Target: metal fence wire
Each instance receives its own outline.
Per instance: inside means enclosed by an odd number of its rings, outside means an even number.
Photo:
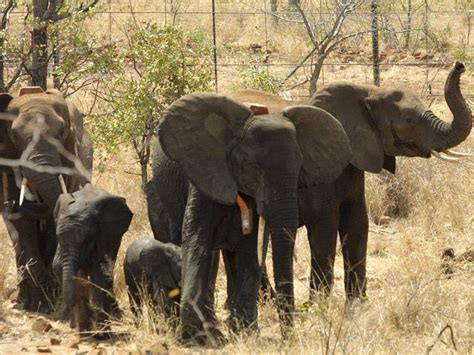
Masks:
[[[213,0],[104,0],[91,21],[91,30],[113,42],[123,37],[124,25],[133,20],[154,22],[160,25],[179,25],[187,29],[199,29],[207,33],[214,43],[215,87],[218,92],[225,92],[249,83],[242,83],[245,73],[252,72],[256,75],[266,74],[265,78],[278,80],[284,93],[293,96],[304,97],[309,95],[309,79],[313,71],[317,55],[313,55],[302,64],[302,59],[311,51],[311,41],[300,13],[289,4],[296,1],[249,0],[245,1]],[[404,84],[412,87],[423,95],[442,96],[446,72],[455,60],[462,60],[469,69],[473,63],[471,36],[473,10],[469,8],[469,2],[457,2],[454,9],[446,10],[444,1],[414,0],[379,0],[376,15],[378,27],[378,61],[381,85]],[[326,55],[321,71],[318,85],[337,80],[347,80],[363,83],[373,83],[374,64],[378,62],[373,57],[373,27],[374,19],[370,0],[297,0],[304,12],[317,39],[323,38],[335,21],[338,6],[350,2],[358,4],[357,8],[346,17],[339,37],[360,33],[342,42]],[[463,89],[469,97],[473,95],[469,80],[464,79]],[[22,17],[21,10],[12,14],[12,19]],[[72,5],[81,1],[70,1]]]

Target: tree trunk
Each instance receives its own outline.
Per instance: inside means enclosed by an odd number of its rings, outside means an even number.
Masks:
[[[312,75],[310,81],[309,92],[311,98],[316,92],[317,90],[317,83],[319,79],[321,72],[324,60],[326,56],[327,55],[320,55],[317,59],[316,63],[314,67]]]
[[[32,66],[30,69],[31,76],[30,81],[31,86],[39,86],[46,90],[47,88],[47,75],[48,53],[48,43],[47,24],[43,21],[43,17],[48,7],[48,0],[33,0],[34,27],[32,33]]]

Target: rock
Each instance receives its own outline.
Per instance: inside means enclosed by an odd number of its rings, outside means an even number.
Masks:
[[[72,348],[79,349],[79,345],[80,341],[78,340],[73,340],[68,343],[68,348]]]
[[[39,353],[52,353],[51,349],[47,346],[43,345],[38,345],[36,348]]]
[[[11,332],[11,328],[8,326],[4,325],[0,325],[0,335],[2,335],[7,334]]]
[[[382,226],[387,225],[391,222],[391,218],[389,216],[383,215],[381,216],[375,216],[374,219],[374,224]]]
[[[156,343],[145,349],[144,354],[147,355],[155,355],[163,353],[167,353],[168,349],[168,348],[165,343],[156,342]]]
[[[37,318],[35,321],[34,319],[31,329],[34,331],[42,333],[46,333],[47,332],[53,328],[50,322],[43,318]]]
[[[52,337],[51,339],[50,337],[50,344],[53,345],[57,345],[61,344],[61,339],[56,338]]]

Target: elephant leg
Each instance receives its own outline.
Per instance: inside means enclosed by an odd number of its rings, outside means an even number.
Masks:
[[[257,228],[254,228],[251,235],[242,235],[238,244],[235,250],[235,269],[236,271],[234,280],[235,286],[231,311],[230,326],[233,331],[238,331],[242,329],[256,330],[258,328],[257,321],[257,299],[262,277],[262,270],[258,264],[256,248],[257,234]]]
[[[124,273],[125,277],[125,281],[128,289],[128,292],[130,307],[136,319],[140,316],[141,308],[140,285],[143,285],[143,289],[147,287],[148,283],[144,283],[146,282],[143,277],[137,280],[137,279],[134,273],[126,267],[125,268]]]
[[[328,295],[331,291],[333,284],[334,277],[333,272],[337,241],[337,232],[339,220],[339,212],[335,195],[332,188],[329,186],[325,188],[313,188],[305,189],[299,196],[300,212],[307,230],[311,253],[310,294],[310,300],[314,300],[318,294]]]
[[[81,337],[84,336],[86,337],[88,332],[92,330],[92,310],[90,306],[90,287],[88,279],[86,274],[83,270],[79,270],[77,274],[77,278],[75,282],[76,286],[75,293],[75,303],[72,312],[71,323],[71,327],[77,329]]]
[[[225,309],[231,309],[235,291],[235,277],[236,273],[235,256],[235,252],[227,250],[222,250],[224,264],[226,272],[227,290],[227,298],[225,304]]]
[[[341,218],[339,230],[344,260],[345,284],[346,295],[349,300],[366,296],[366,259],[368,236],[368,218],[364,194],[363,194],[354,199],[341,205]]]
[[[97,311],[96,319],[99,326],[104,330],[109,330],[110,328],[106,321],[111,317],[120,312],[118,305],[114,296],[113,285],[113,277],[112,273],[113,269],[109,261],[104,261],[96,263],[90,267],[89,273],[91,282],[93,306]]]
[[[260,289],[259,296],[260,301],[264,303],[268,301],[276,298],[276,294],[273,288],[272,287],[270,280],[268,276],[267,270],[265,265],[263,265],[262,268],[262,277]]]
[[[16,264],[20,274],[18,302],[25,310],[36,311],[47,313],[52,311],[54,299],[52,297],[52,290],[54,283],[51,271],[45,265],[40,251],[39,238],[36,222],[28,219],[23,218],[15,219],[6,207],[4,211],[4,220],[14,247],[16,258]]]
[[[224,339],[223,335],[217,330],[214,310],[211,303],[209,288],[212,282],[213,256],[213,242],[221,213],[221,206],[215,202],[202,195],[191,185],[183,223],[182,266],[182,293],[180,314],[181,318],[181,341],[185,344],[205,344],[208,340],[212,343],[216,344]]]

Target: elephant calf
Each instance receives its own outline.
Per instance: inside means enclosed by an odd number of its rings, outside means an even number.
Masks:
[[[107,328],[105,321],[110,314],[121,314],[113,294],[113,269],[123,234],[127,231],[133,215],[128,207],[124,198],[109,193],[92,185],[88,184],[82,189],[71,194],[62,194],[57,201],[54,213],[56,222],[56,231],[59,243],[54,260],[54,269],[56,276],[62,284],[62,292],[67,309],[72,312],[71,321],[71,326],[77,328],[81,332],[92,330],[92,306],[94,310],[94,317],[98,326]]]
[[[180,292],[181,280],[181,248],[169,243],[165,243],[149,238],[143,238],[132,243],[127,250],[124,265],[125,280],[128,287],[131,308],[134,314],[138,316],[143,298],[143,291],[148,292],[157,311],[163,314],[166,318],[175,317],[179,317]]]

